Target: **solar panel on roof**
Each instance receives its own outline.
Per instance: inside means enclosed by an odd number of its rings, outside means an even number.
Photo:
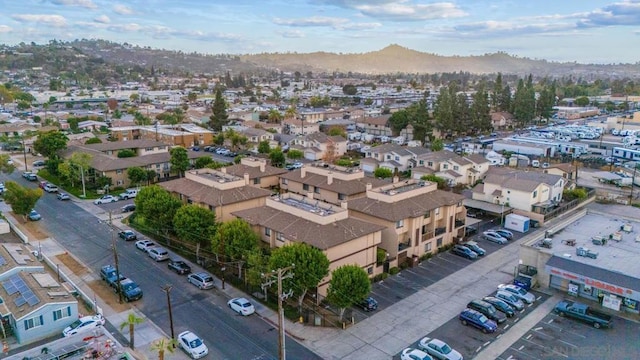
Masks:
[[[27,303],[31,306],[37,305],[40,301],[39,299],[31,289],[24,281],[20,276],[16,274],[5,281],[2,284],[5,290],[10,295],[12,295],[19,291],[20,296],[13,300],[16,306],[21,306]]]
[[[28,304],[29,306],[33,306],[39,303],[40,301],[35,295],[32,291],[28,297],[24,295],[23,296]]]
[[[15,305],[19,307],[20,306],[24,305],[26,303],[26,299],[25,301],[24,297],[20,296],[14,300]]]
[[[6,280],[7,281],[2,282],[3,287],[8,294],[11,295],[17,292],[18,291],[11,279]]]
[[[3,256],[0,255],[0,266],[5,265],[7,263]]]

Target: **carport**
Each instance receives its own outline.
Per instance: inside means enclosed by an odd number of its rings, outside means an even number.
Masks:
[[[478,200],[470,199],[463,200],[463,204],[465,207],[480,210],[493,215],[502,217],[512,212],[513,208],[499,204],[494,204]]]

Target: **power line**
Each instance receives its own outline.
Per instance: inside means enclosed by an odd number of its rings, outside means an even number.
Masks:
[[[279,336],[279,360],[286,360],[285,336],[284,321],[284,313],[282,305],[282,300],[287,298],[293,295],[293,290],[291,289],[284,295],[282,291],[282,279],[293,278],[294,272],[287,272],[291,270],[296,266],[292,264],[291,266],[274,270],[267,281],[260,286],[263,288],[270,287],[275,282],[277,282],[278,298],[278,314]],[[270,275],[263,274],[263,278]]]

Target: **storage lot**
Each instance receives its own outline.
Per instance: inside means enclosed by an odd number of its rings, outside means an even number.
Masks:
[[[559,316],[552,312],[532,328],[521,338],[509,347],[498,359],[506,360],[553,359],[570,359],[583,360],[598,359],[617,360],[636,359],[640,358],[640,324],[618,317],[614,317],[614,326],[610,329],[596,329],[588,324]]]

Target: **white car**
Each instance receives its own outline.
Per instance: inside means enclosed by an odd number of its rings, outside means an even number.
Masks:
[[[184,331],[178,335],[178,343],[181,348],[193,359],[198,359],[203,357],[208,354],[208,350],[207,346],[203,343],[202,339],[190,331]]]
[[[135,244],[136,248],[144,252],[148,252],[149,249],[156,246],[157,245],[153,242],[145,239],[146,240],[137,240]]]
[[[63,336],[68,337],[77,334],[86,332],[95,329],[104,325],[105,321],[104,317],[100,314],[95,315],[83,317],[77,320],[63,330]]]
[[[483,238],[489,241],[500,244],[504,244],[508,243],[508,240],[496,232],[492,231],[487,231],[483,232]]]
[[[157,246],[152,246],[154,247],[150,247],[147,251],[148,256],[150,257],[157,262],[168,260],[169,260],[169,254],[167,250],[161,247]]]
[[[230,300],[229,299],[228,304],[231,309],[241,315],[246,316],[253,314],[255,310],[254,306],[245,298],[234,298]]]
[[[463,356],[457,351],[453,349],[446,343],[438,339],[434,339],[426,337],[419,341],[418,348],[426,352],[433,357],[440,360],[463,360]]]
[[[421,350],[412,348],[407,348],[402,351],[401,356],[401,360],[433,360],[433,358],[425,352]]]
[[[536,300],[535,295],[516,285],[508,284],[502,284],[498,286],[497,290],[500,290],[509,292],[526,303],[531,305]]]
[[[97,205],[108,203],[117,202],[118,200],[118,198],[112,195],[105,195],[100,198],[93,201],[94,204]]]

